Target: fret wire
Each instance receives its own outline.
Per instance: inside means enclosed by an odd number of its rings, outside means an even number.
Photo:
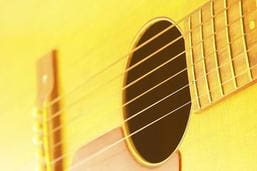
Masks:
[[[229,18],[228,20],[227,7],[227,0],[224,0],[224,8],[227,10],[224,10],[225,20],[225,24],[226,36],[227,42],[231,42],[230,41],[229,26],[228,28],[229,24],[228,22]],[[234,87],[237,88],[237,82],[235,76],[235,71],[232,60],[231,61],[232,55],[232,53],[231,46],[228,46],[228,50],[230,61],[230,67],[232,75],[232,78],[234,78],[233,81]]]
[[[224,51],[225,53],[226,47],[226,46],[232,44],[232,42],[227,43],[226,45],[219,49],[219,52],[223,53]],[[194,64],[190,64],[186,67],[188,68],[192,67],[196,64],[200,63],[202,60],[202,58],[196,61],[194,61]],[[147,92],[149,91],[147,91],[141,94],[141,95],[137,96],[138,97],[134,99],[129,102],[124,104],[125,105],[126,105],[132,102],[136,99],[140,97],[146,93]],[[155,86],[148,90],[150,91],[156,87],[157,87],[161,84],[171,79],[167,79],[165,80],[159,84]],[[188,51],[188,48],[186,51],[181,53],[177,55],[173,58],[171,59],[175,59],[180,56],[184,53]],[[218,50],[214,51],[211,51],[213,52],[207,54],[206,56],[209,56],[213,54],[218,53]],[[236,38],[235,37],[234,41],[241,39],[241,36],[240,36]],[[185,70],[183,70],[174,75],[175,76],[179,74]],[[195,45],[190,48],[190,49],[194,49],[194,46],[197,46]],[[223,67],[223,64],[219,66],[218,65],[218,70],[222,65]],[[196,43],[199,44],[202,42],[200,41],[198,42]],[[211,71],[212,72],[214,72],[213,68]],[[57,127],[57,131],[59,129],[61,129]],[[231,25],[234,23],[229,24]],[[174,76],[170,77],[173,78],[173,77]],[[204,76],[200,77],[203,78],[203,77]],[[54,129],[53,132],[55,131]],[[242,51],[241,53],[243,53]],[[165,63],[167,63],[166,61]],[[215,71],[217,71],[216,69]],[[207,74],[208,76],[208,73]]]
[[[236,54],[236,58],[235,56],[232,60],[236,60],[235,59],[240,57],[242,54],[243,53],[245,52],[241,51],[242,52],[237,55]],[[255,46],[253,47],[252,47],[248,49],[247,48],[247,52],[248,52],[254,48],[256,48],[256,46]],[[225,63],[223,64],[219,67],[223,67],[221,66],[226,64]],[[224,83],[228,81],[226,81],[222,84],[226,84]],[[255,66],[250,67],[253,68]],[[238,77],[240,75],[239,73]],[[206,107],[202,108],[203,109]],[[257,43],[257,42],[256,41],[256,43]],[[231,79],[230,78],[230,80],[231,80]]]
[[[148,43],[146,42],[151,42],[153,40],[159,35],[163,34],[164,33],[168,30],[172,28],[174,26],[172,26],[165,29],[150,39],[145,42],[139,47],[135,48],[132,50],[127,54],[120,58],[109,65],[105,67],[105,68],[98,72],[94,74],[88,79],[78,86],[73,88],[69,93],[67,93],[68,95],[72,94],[77,90],[79,89],[89,81],[92,79],[93,79],[105,71],[109,68],[115,65],[120,61],[122,60],[121,58],[125,58],[126,57],[130,54],[134,52],[138,49],[146,44]],[[201,8],[209,3],[214,1],[215,0],[211,0],[205,3],[200,7],[196,9],[192,12],[178,21],[175,25],[178,26],[178,24],[185,20],[189,15],[193,15],[195,13]],[[61,99],[64,98],[64,94],[63,96],[60,96],[55,99],[53,99],[50,103],[49,101],[49,105],[52,105]],[[217,15],[223,12],[224,9],[223,9],[219,11],[218,10]],[[228,10],[230,7],[235,4],[235,2],[231,4],[232,5],[228,7],[227,6]]]
[[[218,82],[219,82],[218,84],[220,88],[220,92],[221,96],[224,96],[224,91],[222,85],[221,79],[221,75],[219,67],[219,62],[217,54],[218,53],[217,49],[216,40],[215,36],[216,37],[214,33],[216,32],[215,25],[214,11],[214,7],[213,3],[215,2],[211,1],[211,15],[212,19],[211,21],[212,25],[213,41],[213,46],[215,53],[214,52],[215,62],[215,66],[217,69],[217,74]]]
[[[206,88],[208,93],[207,97],[210,104],[212,100],[212,98],[211,97],[209,85],[208,78],[206,72],[207,74],[205,55],[204,42],[203,29],[203,25],[202,23],[199,29],[200,29],[200,35],[201,45],[200,43],[201,49],[201,55],[203,59],[203,63],[202,61],[203,67],[203,71],[205,76]],[[202,9],[200,9],[199,12],[199,20],[201,24],[202,22]]]
[[[242,38],[244,51],[245,53],[246,64],[248,68],[248,75],[250,80],[253,80],[252,74],[250,68],[249,55],[247,51],[246,38],[245,31],[244,22],[243,13],[242,0],[239,0],[239,13],[241,18],[240,21],[241,29],[243,37]]]
[[[171,116],[171,114],[180,109],[186,106],[196,100],[197,99],[191,99],[191,100],[182,105],[174,110],[171,111],[159,118],[148,124],[147,124],[139,129],[138,129],[130,134],[126,136],[121,138],[109,145],[102,148],[91,155],[87,157],[87,156],[83,159],[76,163],[68,169],[72,169],[76,168],[84,163],[89,161],[98,156],[102,153],[108,150],[109,150],[121,142],[134,135],[138,133],[148,127],[154,124],[160,120],[168,116]],[[250,83],[245,83],[244,85],[240,86],[237,90],[240,88],[240,89],[248,85]],[[212,102],[215,103],[223,99],[225,97],[222,97]],[[234,77],[238,77],[245,73],[245,71],[244,71]],[[228,94],[225,95],[226,98],[236,90],[232,90],[232,92]],[[223,84],[227,83],[228,82],[232,80],[230,79],[228,80],[226,80]],[[208,107],[213,104],[208,104],[208,105],[204,107],[204,109]],[[257,64],[256,64],[251,67],[252,68],[257,66]],[[202,95],[199,97],[205,96],[205,95],[206,94]],[[53,163],[55,162],[57,161],[53,161]]]
[[[171,77],[161,82],[148,90],[147,91],[146,93],[150,91],[151,91],[157,87],[161,85],[174,77],[182,72],[185,72],[184,71],[183,69],[181,72],[176,74],[177,75],[174,75]],[[244,52],[245,51],[241,51],[240,53],[233,58],[232,57],[232,61],[233,61],[240,58]],[[202,107],[198,109],[193,112],[197,112],[205,108],[205,106],[200,106]],[[217,70],[211,69],[207,74],[207,75],[211,73],[216,71]],[[226,62],[222,64],[219,66],[219,68],[224,66],[229,62]],[[252,47],[248,49],[247,52],[251,51],[253,48],[254,47]],[[60,145],[61,142],[57,143],[59,144],[54,144],[56,145]],[[200,60],[194,62],[197,62],[195,63],[201,62]],[[205,76],[203,75],[199,78],[203,78]],[[189,86],[192,85],[194,84],[192,83],[190,84],[189,82]],[[224,48],[221,48],[225,50],[226,50],[225,46]],[[146,94],[144,93],[139,96],[137,97],[139,97],[144,94]],[[239,39],[241,36],[236,39],[235,40]],[[188,68],[192,66],[191,64],[189,67],[188,65]],[[255,45],[254,48],[256,48],[257,48]],[[224,84],[225,84],[225,82],[221,83]],[[218,87],[216,86],[217,88],[214,89],[218,89]],[[211,53],[208,54],[208,55],[209,56]],[[124,104],[127,105],[127,104],[128,103]],[[201,97],[200,95],[199,98]]]
[[[192,45],[192,32],[189,32],[188,36],[189,38],[189,53],[190,53],[189,55],[192,63],[191,63],[192,67],[192,75],[193,79],[192,82],[195,93],[196,96],[198,100],[196,100],[197,109],[200,109],[201,107],[200,103],[199,94],[197,86],[196,76],[195,73],[195,69],[194,65],[192,65],[193,64],[194,64],[193,50]],[[189,30],[193,29],[192,28],[192,25],[191,16],[189,16],[188,19]]]
[[[222,30],[214,30],[217,32],[213,32],[215,33],[209,35],[209,36],[206,37],[206,39],[208,39],[215,36],[217,33],[218,32]],[[60,111],[56,113],[50,118],[48,119],[50,120],[61,113],[63,111]],[[182,35],[185,35],[182,37],[186,37],[187,34],[188,36],[190,32],[193,32],[191,31],[197,28],[195,27],[193,28],[192,29],[192,30],[187,32],[187,33]],[[241,18],[237,18],[237,19],[231,22],[230,25],[231,26],[236,23],[236,21],[240,19]],[[196,45],[201,43],[203,41],[200,41],[196,43]],[[217,48],[215,52],[217,54],[218,53],[217,50]],[[200,24],[196,27],[198,27],[203,24]],[[223,47],[222,49],[226,48],[227,47]],[[112,79],[114,80],[117,76]],[[172,42],[178,41],[176,40]],[[193,46],[190,48],[193,48],[194,44]],[[148,57],[150,56],[146,57],[146,58],[150,58]],[[228,45],[231,43],[226,44]]]

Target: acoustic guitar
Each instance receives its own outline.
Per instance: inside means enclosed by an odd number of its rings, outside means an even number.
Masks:
[[[253,171],[257,169],[257,87],[256,83],[257,75],[257,0],[248,0],[144,1],[83,1],[79,0],[71,2],[62,1],[29,1],[8,1],[0,3],[1,67],[1,153],[1,170],[88,171],[151,171],[203,171],[238,170]]]

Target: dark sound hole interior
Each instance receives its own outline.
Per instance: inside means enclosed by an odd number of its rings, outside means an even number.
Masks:
[[[138,115],[126,123],[128,133],[130,134],[159,118],[171,112],[171,114],[141,131],[131,137],[132,142],[139,155],[147,162],[154,164],[162,162],[172,154],[178,145],[184,133],[188,121],[191,103],[187,103],[190,101],[190,97],[189,86],[172,95],[169,95],[188,84],[188,80],[187,71],[182,72],[176,76],[172,77],[175,74],[186,68],[186,58],[184,53],[178,57],[175,57],[185,50],[184,39],[182,38],[169,45],[158,53],[149,58],[147,57],[159,49],[180,37],[181,35],[180,31],[175,26],[166,32],[132,54],[128,62],[127,68],[132,66],[145,59],[146,60],[126,73],[124,83],[125,90],[123,92],[123,103],[126,104],[124,108],[124,117],[128,118],[138,113]],[[135,46],[136,47],[143,43],[166,28],[173,24],[167,20],[159,20],[146,29]],[[145,75],[156,68],[156,67],[160,66],[161,67],[145,77]],[[157,87],[146,93],[145,92],[162,82],[164,82]],[[158,101],[158,104],[152,105]],[[142,97],[135,98],[140,95]]]

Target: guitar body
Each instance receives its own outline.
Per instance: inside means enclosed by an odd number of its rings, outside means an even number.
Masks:
[[[209,170],[216,171],[225,169],[228,170],[256,170],[256,146],[257,138],[256,134],[257,124],[255,120],[257,108],[253,101],[256,99],[257,87],[253,86],[248,88],[242,93],[236,94],[228,98],[224,101],[211,108],[196,114],[191,114],[188,128],[183,139],[179,147],[180,153],[176,152],[172,154],[169,160],[161,167],[156,167],[155,170]],[[143,167],[138,167],[138,163],[135,163],[135,158],[131,157],[127,145],[123,143],[119,143],[116,147],[111,150],[107,150],[97,157],[95,157],[88,162],[81,163],[76,169],[81,170],[102,170],[107,167],[113,170],[142,170],[147,169]],[[103,136],[95,140],[78,150],[74,162],[75,163],[86,158],[117,141],[122,137],[119,133],[121,128],[116,128],[118,129],[112,130]],[[248,105],[252,103],[252,107]],[[248,111],[245,113],[241,111]]]
[[[33,136],[32,126],[35,122],[32,116],[31,108],[35,105],[37,91],[36,86],[36,61],[53,49],[57,49],[58,63],[59,85],[60,93],[63,97],[60,102],[60,107],[64,109],[61,114],[63,139],[64,167],[68,170],[85,156],[98,151],[92,143],[107,145],[108,137],[119,138],[124,137],[120,123],[124,120],[122,104],[123,95],[121,89],[123,85],[124,75],[105,85],[115,75],[124,71],[128,62],[127,57],[116,65],[100,75],[88,81],[90,77],[130,51],[140,35],[142,27],[152,19],[165,16],[176,22],[206,2],[206,0],[154,1],[99,1],[45,2],[28,0],[23,2],[1,2],[0,11],[0,26],[0,36],[2,40],[0,44],[1,68],[0,77],[1,83],[0,87],[1,120],[0,155],[1,170],[33,170],[36,164],[35,157],[36,149],[31,140]],[[116,149],[121,157],[114,155],[112,149],[101,154],[102,159],[96,158],[86,164],[103,163],[99,160],[105,160],[108,155],[113,155],[114,157],[104,163],[108,170],[115,170],[115,163],[119,162],[121,167],[131,164],[131,168],[139,170],[157,170],[206,171],[231,170],[235,171],[246,170],[252,171],[257,169],[257,107],[256,103],[257,97],[257,85],[253,82],[248,86],[203,110],[196,112],[191,112],[187,123],[187,127],[181,141],[173,154],[162,165],[154,166],[147,166],[138,161],[129,148],[126,140],[118,145]],[[183,32],[184,23],[179,23],[181,32]],[[103,170],[98,166],[91,166],[96,170]]]

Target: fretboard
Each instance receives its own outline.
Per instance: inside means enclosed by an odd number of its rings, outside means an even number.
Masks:
[[[192,98],[192,107],[193,111],[197,111],[206,107],[247,85],[257,78],[257,25],[257,0],[215,0],[207,3],[199,9],[186,18],[185,23],[184,35],[186,44],[187,62],[190,85],[190,89]]]

